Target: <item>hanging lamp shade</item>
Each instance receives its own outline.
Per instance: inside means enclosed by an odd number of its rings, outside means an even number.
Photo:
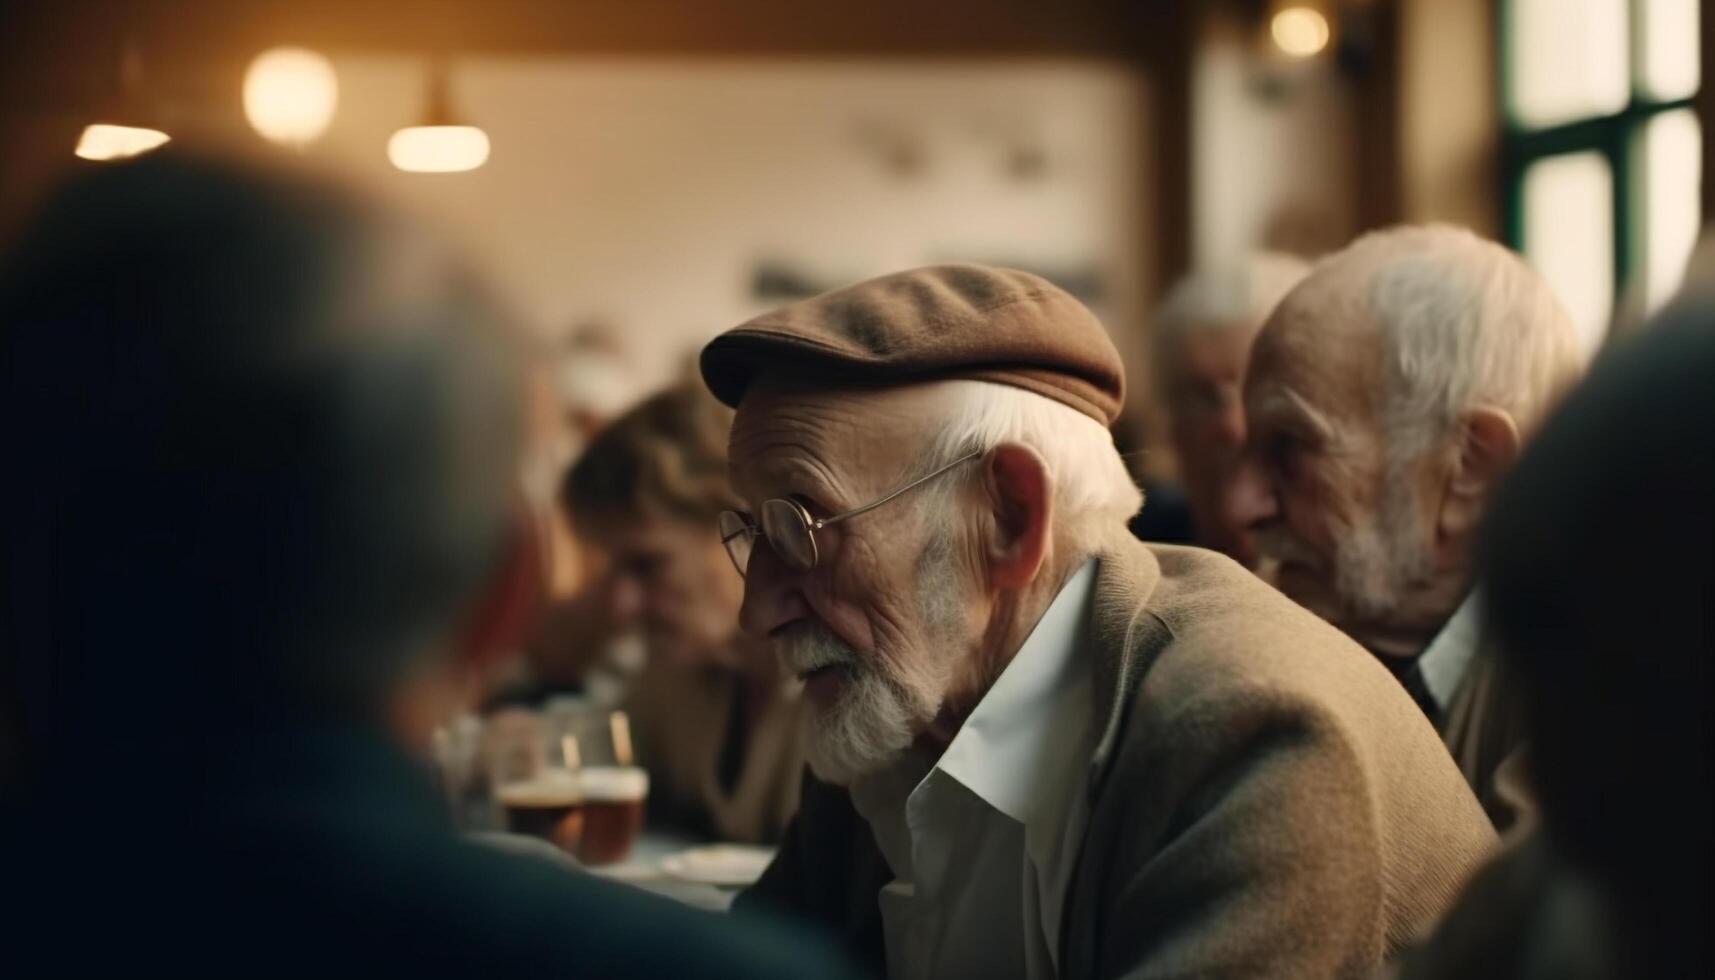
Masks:
[[[121,44],[115,90],[108,102],[83,129],[74,150],[75,156],[92,161],[110,161],[128,158],[153,150],[169,141],[170,137],[158,124],[140,95],[141,55],[136,44],[128,39]]]
[[[428,84],[428,98],[424,116],[417,125],[400,129],[391,136],[388,146],[389,159],[398,169],[409,172],[442,173],[468,171],[481,167],[491,153],[488,136],[481,128],[463,123],[451,112],[446,67],[438,62],[431,66]]]
[[[169,135],[158,129],[114,123],[94,122],[84,127],[74,150],[75,156],[92,161],[109,161],[129,158],[152,150],[171,140]]]

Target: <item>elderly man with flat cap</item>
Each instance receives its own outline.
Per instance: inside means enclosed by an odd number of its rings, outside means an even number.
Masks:
[[[834,931],[858,956],[893,977],[1363,976],[1439,914],[1493,835],[1458,771],[1407,696],[1362,649],[1219,554],[1138,543],[1124,529],[1140,501],[1107,432],[1123,401],[1123,367],[1101,324],[1072,297],[1034,275],[975,266],[940,266],[887,277],[786,307],[719,336],[702,353],[702,373],[716,396],[738,408],[728,458],[735,489],[750,511],[722,515],[720,532],[746,581],[740,622],[808,686],[807,778],[803,805],[774,864],[738,906],[789,911]]]

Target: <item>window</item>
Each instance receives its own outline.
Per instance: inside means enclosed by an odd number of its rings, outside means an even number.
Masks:
[[[1588,345],[1601,343],[1618,304],[1648,314],[1674,293],[1698,232],[1701,171],[1701,122],[1690,106],[1699,85],[1699,0],[1502,0],[1500,46],[1504,131],[1502,157],[1507,238],[1550,282],[1570,310]]]

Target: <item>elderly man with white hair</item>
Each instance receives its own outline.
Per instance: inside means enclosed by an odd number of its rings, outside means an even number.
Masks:
[[[1284,592],[1357,640],[1392,670],[1434,723],[1491,817],[1504,828],[1522,804],[1509,770],[1521,736],[1519,717],[1493,655],[1484,651],[1482,619],[1470,568],[1473,536],[1498,481],[1557,398],[1581,375],[1585,360],[1570,318],[1544,281],[1511,252],[1466,231],[1445,226],[1399,227],[1369,234],[1322,262],[1276,309],[1254,343],[1245,396],[1250,442],[1230,499],[1235,519],[1250,527],[1262,555],[1279,563],[1275,581]]]
[[[1195,271],[1174,285],[1154,316],[1154,366],[1160,400],[1169,417],[1171,442],[1179,464],[1196,542],[1227,554],[1246,565],[1255,566],[1256,554],[1247,529],[1231,520],[1226,498],[1245,438],[1242,392],[1245,370],[1253,337],[1281,298],[1307,274],[1309,265],[1299,258],[1279,253],[1259,253],[1240,263]]]
[[[1140,544],[1124,528],[1140,501],[1107,431],[1123,402],[1123,368],[1102,326],[1079,302],[1037,276],[977,266],[941,266],[885,277],[777,310],[717,338],[702,353],[704,380],[736,410],[729,473],[749,512],[723,514],[720,531],[746,584],[740,623],[808,687],[807,777],[802,806],[773,865],[738,906],[795,913],[833,931],[861,959],[892,977],[1364,976],[1439,913],[1494,835],[1452,762],[1398,685],[1359,647],[1225,558],[1205,550]]]

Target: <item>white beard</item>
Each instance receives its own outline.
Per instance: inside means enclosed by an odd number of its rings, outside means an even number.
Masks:
[[[782,640],[777,652],[785,669],[795,675],[826,667],[844,674],[840,695],[834,705],[805,712],[803,727],[807,761],[818,779],[842,786],[879,769],[909,747],[917,729],[917,713],[907,707],[908,699],[903,689],[892,682],[821,623],[808,620],[794,627]]]
[[[863,658],[822,624],[810,620],[794,628],[777,651],[785,668],[795,676],[828,664],[846,674],[837,703],[805,714],[806,758],[817,779],[843,786],[883,769],[905,752],[938,713],[952,672],[955,645],[941,642],[952,629],[961,610],[953,568],[951,543],[939,532],[926,547],[917,564],[917,591],[925,641],[909,664],[884,666],[877,657]]]
[[[907,707],[907,697],[872,670],[851,673],[838,701],[826,710],[808,712],[805,723],[806,759],[818,779],[837,785],[846,785],[882,769],[908,749],[921,725],[917,711]]]

